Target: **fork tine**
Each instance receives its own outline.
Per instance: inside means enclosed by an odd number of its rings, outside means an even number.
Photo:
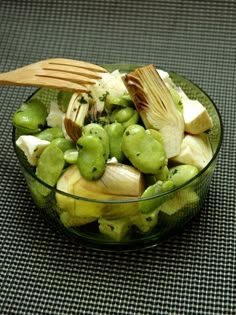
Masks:
[[[58,79],[63,79],[67,81],[73,82],[81,84],[94,84],[97,82],[93,79],[87,78],[80,75],[75,74],[67,72],[49,70],[42,70],[37,73],[36,76],[43,77],[53,78]]]
[[[28,83],[26,79],[25,81],[22,80],[19,85],[39,86],[42,87],[52,88],[65,90],[73,92],[82,93],[87,93],[90,91],[86,87],[81,85],[77,83],[72,82],[60,79],[51,78],[41,77],[37,77],[35,76],[30,79]]]
[[[100,66],[90,63],[87,62],[70,59],[60,58],[52,58],[54,59],[49,59],[47,60],[49,64],[64,65],[72,66],[75,67],[82,68],[98,72],[107,72],[107,70]]]
[[[46,70],[60,71],[62,72],[71,73],[88,77],[88,78],[101,79],[101,76],[93,71],[82,68],[75,67],[67,65],[48,64],[47,64],[45,65],[43,65],[43,69]]]

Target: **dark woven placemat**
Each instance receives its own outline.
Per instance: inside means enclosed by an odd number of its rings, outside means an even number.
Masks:
[[[0,88],[0,185],[1,189],[0,208],[0,314],[61,314],[65,315],[82,314],[162,314],[166,315],[199,314],[236,314],[236,221],[235,200],[236,112],[236,4],[235,0],[217,1],[202,1],[166,0],[158,1],[106,0],[102,1],[68,0],[16,1],[0,0],[0,73],[38,60],[59,56],[101,63],[154,63],[167,69],[176,71],[199,84],[215,101],[221,113],[225,128],[224,142],[209,194],[200,217],[187,226],[183,233],[153,249],[128,253],[104,253],[86,249],[71,243],[48,227],[35,208],[28,192],[20,169],[14,154],[11,139],[11,118],[16,107],[34,90],[30,88]]]

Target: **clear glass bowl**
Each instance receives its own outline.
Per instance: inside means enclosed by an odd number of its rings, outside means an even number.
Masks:
[[[197,86],[183,77],[175,73],[169,73],[173,81],[182,88],[189,98],[199,100],[207,109],[213,121],[213,127],[209,133],[209,138],[213,152],[213,157],[206,167],[198,173],[199,174],[183,185],[164,193],[147,198],[128,200],[115,200],[109,201],[89,199],[78,196],[65,193],[47,185],[37,178],[32,167],[28,163],[23,153],[15,144],[18,136],[17,130],[13,127],[13,140],[14,148],[30,192],[35,203],[46,220],[60,233],[62,233],[78,243],[95,249],[107,251],[134,250],[155,246],[163,240],[178,233],[184,226],[188,222],[200,212],[203,204],[207,195],[212,176],[215,169],[217,157],[222,143],[222,123],[220,115],[213,101]],[[107,213],[123,213],[138,209],[140,203],[144,204],[149,203],[151,199],[177,200],[180,205],[179,209],[174,203],[173,211],[166,212],[160,211],[158,215],[158,220],[156,226],[148,234],[142,234],[133,229],[125,240],[117,242],[99,233],[98,228],[98,224],[95,222],[83,226],[66,228],[60,220],[58,207],[57,206],[56,197],[67,197],[68,202],[75,202],[77,206],[84,210],[88,208],[98,208]],[[58,91],[47,89],[40,89],[28,98],[38,98],[47,104],[56,99]],[[118,69],[123,72],[130,72],[138,65],[126,65],[112,64],[110,65],[103,65],[110,71]],[[40,196],[34,189],[35,183],[43,188],[48,188],[50,192],[46,197]],[[148,216],[145,220],[149,220]]]

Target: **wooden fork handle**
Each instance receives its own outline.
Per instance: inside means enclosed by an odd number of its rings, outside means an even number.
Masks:
[[[19,70],[18,68],[17,70],[15,70],[3,73],[0,74],[0,85],[3,86],[8,86],[21,85],[20,83]],[[21,69],[23,68],[19,68]]]
[[[21,86],[42,87],[56,89],[60,89],[80,93],[88,93],[90,89],[80,84],[64,80],[54,78],[50,78],[37,76],[32,75],[32,65],[29,66],[26,66],[18,69],[0,74],[0,86]]]

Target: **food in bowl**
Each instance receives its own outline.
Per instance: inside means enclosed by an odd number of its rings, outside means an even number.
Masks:
[[[13,122],[15,128],[14,143],[29,188],[37,206],[47,214],[56,226],[68,234],[93,247],[104,249],[117,249],[146,247],[158,243],[160,239],[174,232],[199,212],[207,192],[221,141],[221,121],[217,111],[209,98],[198,88],[190,82],[175,74],[170,74],[151,65],[138,67],[124,65],[120,67],[109,65],[107,73],[101,74],[102,78],[94,85],[89,87],[90,92],[79,94],[63,91],[40,89],[14,113]]]

